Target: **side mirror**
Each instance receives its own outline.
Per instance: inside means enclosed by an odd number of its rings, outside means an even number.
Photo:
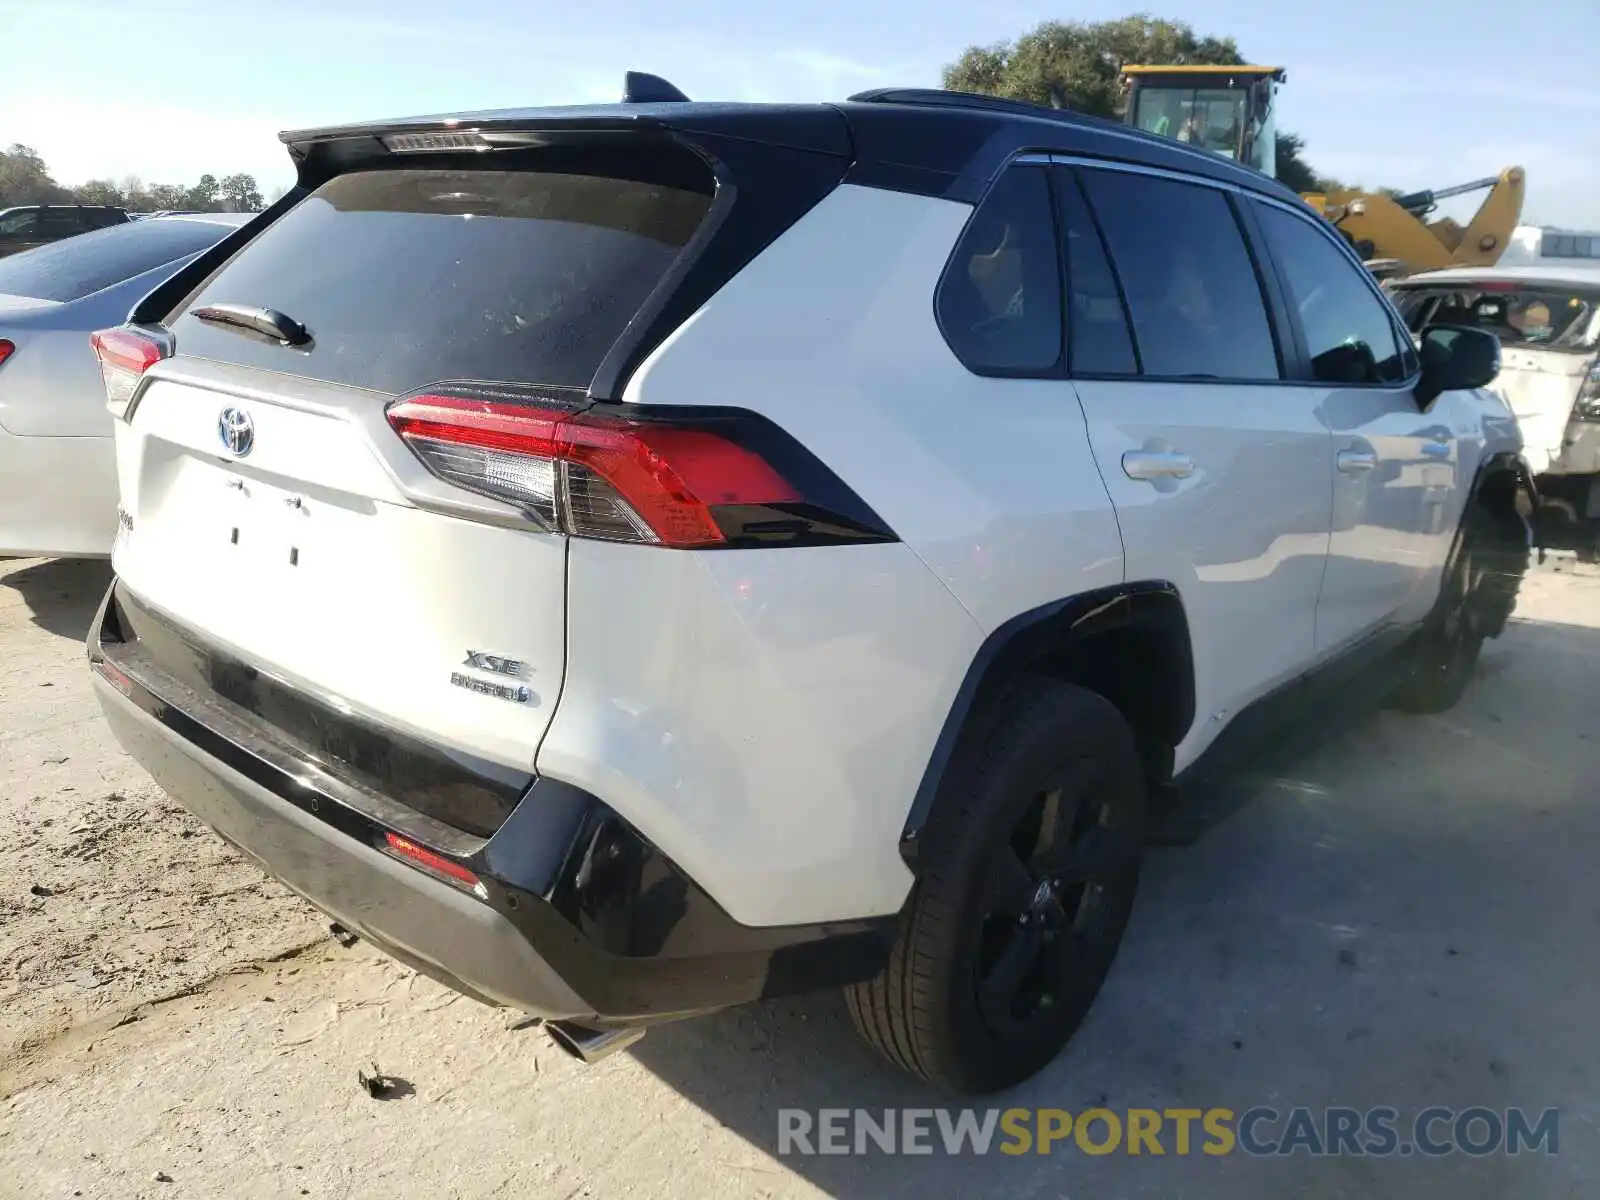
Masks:
[[[1485,331],[1464,326],[1432,325],[1423,330],[1420,351],[1422,374],[1416,389],[1416,400],[1424,410],[1443,392],[1484,387],[1495,379],[1500,369],[1500,342],[1494,335]]]

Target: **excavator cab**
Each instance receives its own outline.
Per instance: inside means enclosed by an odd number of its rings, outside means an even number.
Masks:
[[[1122,76],[1125,94],[1124,122],[1145,131],[1183,141],[1246,164],[1274,178],[1276,171],[1276,143],[1274,104],[1277,87],[1286,80],[1286,71],[1281,67],[1241,65],[1140,65],[1123,67]]]
[[[1526,176],[1520,167],[1509,167],[1498,174],[1455,186],[1400,195],[1342,187],[1302,194],[1302,199],[1340,231],[1378,279],[1385,280],[1418,271],[1455,266],[1488,266],[1497,261],[1511,238],[1522,210]],[[1125,123],[1144,131],[1186,142],[1249,165],[1275,179],[1277,170],[1274,103],[1278,87],[1287,81],[1285,69],[1270,65],[1126,65],[1122,70]],[[1485,199],[1465,226],[1447,217],[1430,220],[1439,202],[1476,191],[1487,191]]]

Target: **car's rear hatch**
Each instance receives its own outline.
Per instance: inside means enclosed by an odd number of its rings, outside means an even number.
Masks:
[[[1531,468],[1537,473],[1543,471],[1560,455],[1575,402],[1592,366],[1593,355],[1527,348],[1513,345],[1503,347],[1501,371],[1490,389],[1502,396],[1517,418]]]
[[[193,678],[192,642],[202,642],[213,689],[319,757],[351,768],[369,785],[386,785],[369,733],[380,728],[527,781],[563,682],[567,539],[516,505],[454,486],[429,469],[385,419],[393,401],[464,383],[584,406],[601,365],[639,344],[640,327],[661,316],[728,221],[727,163],[656,128],[642,137],[571,118],[559,137],[546,132],[505,153],[391,152],[372,131],[298,143],[305,191],[219,267],[199,260],[176,305],[137,326],[175,350],[146,371],[116,427],[124,525],[113,556],[118,578],[153,619],[177,634],[155,638]],[[470,812],[425,789],[408,801],[461,829],[487,836],[515,803],[513,795]],[[803,211],[823,193],[766,199],[770,212]],[[725,256],[723,279],[760,247],[747,244]],[[830,158],[820,177],[837,181],[845,160]],[[351,730],[366,731],[366,750],[352,751]],[[762,204],[762,187],[752,185],[740,201]],[[239,672],[262,679],[263,687],[238,686]],[[816,150],[787,150],[816,163]]]

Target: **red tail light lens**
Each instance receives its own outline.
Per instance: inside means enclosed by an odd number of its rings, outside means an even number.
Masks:
[[[384,844],[381,849],[430,873],[462,887],[482,893],[482,887],[479,879],[472,871],[450,859],[393,832],[386,832]]]
[[[15,350],[14,343],[6,339],[0,339],[0,364],[3,364],[12,354]]]
[[[99,361],[108,402],[125,405],[131,398],[145,372],[168,354],[168,348],[157,340],[134,329],[118,327],[91,333],[90,343]]]
[[[435,475],[464,488],[517,504],[549,527],[580,536],[684,548],[718,546],[730,540],[718,509],[780,509],[773,524],[782,524],[783,507],[805,506],[805,497],[772,463],[725,432],[689,424],[639,420],[621,415],[467,396],[427,394],[402,401],[388,409],[389,422]]]

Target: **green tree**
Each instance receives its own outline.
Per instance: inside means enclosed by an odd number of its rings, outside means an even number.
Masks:
[[[951,89],[1008,97],[1108,118],[1116,116],[1121,104],[1120,70],[1126,65],[1138,63],[1219,64],[1243,62],[1234,40],[1197,36],[1187,24],[1138,15],[1105,22],[1045,22],[1013,42],[970,48],[944,71],[944,85]]]
[[[59,186],[50,176],[42,157],[35,150],[20,144],[14,144],[4,151],[0,151],[0,206],[27,204],[55,203],[67,198],[67,191]]]
[[[181,185],[165,184],[151,184],[148,190],[149,201],[152,208],[157,211],[174,210],[185,209],[189,190]]]
[[[74,201],[82,204],[99,205],[125,206],[126,198],[122,189],[113,180],[91,180],[72,189]]]
[[[1278,132],[1276,146],[1276,178],[1297,193],[1324,192],[1344,187],[1338,180],[1319,175],[1303,157],[1304,141],[1299,135],[1288,132]]]
[[[203,174],[195,185],[187,190],[184,202],[181,207],[198,211],[213,211],[219,207],[219,183],[215,176],[208,174]]]
[[[156,207],[152,202],[148,191],[141,178],[132,174],[123,179],[120,185],[124,207],[133,212],[144,212],[153,211]]]
[[[1188,24],[1141,15],[1100,22],[1045,22],[1013,42],[971,47],[943,71],[944,85],[950,89],[1023,100],[1106,118],[1117,118],[1123,105],[1120,72],[1125,65],[1141,64],[1217,65],[1246,62],[1233,38],[1199,37]],[[1277,177],[1295,191],[1314,191],[1323,182],[1302,156],[1303,142],[1297,135],[1279,130],[1277,137]]]
[[[260,211],[264,206],[264,200],[253,176],[248,174],[240,173],[225,177],[220,184],[220,197],[229,212],[251,212]]]

